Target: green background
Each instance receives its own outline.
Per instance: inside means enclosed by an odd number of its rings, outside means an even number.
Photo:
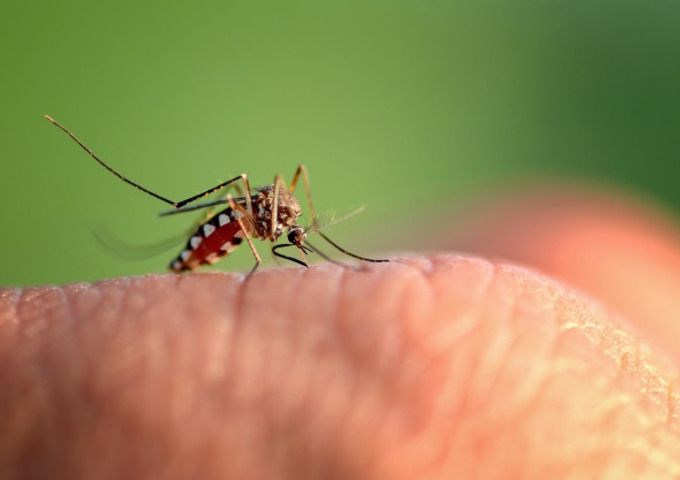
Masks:
[[[133,244],[151,243],[183,231],[195,219],[189,215],[160,219],[155,214],[166,206],[120,182],[97,165],[67,137],[41,117],[48,113],[71,129],[100,156],[129,177],[171,199],[183,198],[244,171],[255,185],[270,183],[277,172],[289,179],[298,163],[308,165],[318,211],[344,213],[365,204],[367,211],[333,229],[332,234],[348,248],[362,253],[380,249],[381,241],[399,245],[399,234],[418,235],[411,226],[470,192],[511,185],[526,178],[547,175],[562,178],[583,177],[632,187],[675,207],[680,206],[680,2],[606,1],[535,2],[345,1],[285,1],[190,3],[170,2],[3,2],[0,11],[0,46],[2,54],[1,181],[2,263],[0,285],[18,285],[88,281],[119,275],[161,272],[180,247],[143,262],[125,262],[104,250],[92,239],[91,228],[101,225]],[[247,269],[253,260],[243,247],[218,268]]]

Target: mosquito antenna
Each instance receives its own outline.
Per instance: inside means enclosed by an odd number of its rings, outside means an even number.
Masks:
[[[45,115],[45,118],[60,129],[67,134],[84,150],[95,160],[106,169],[120,179],[126,183],[170,205],[175,206],[178,204],[154,192],[149,190],[130,180],[115,170],[103,161],[89,148],[84,144],[69,130],[56,121],[48,115]]]
[[[305,228],[305,233],[314,232],[318,232],[319,230],[328,228],[346,220],[362,212],[366,207],[362,206],[338,218],[332,218],[328,221],[315,227],[314,225],[310,225],[306,230]]]
[[[355,254],[346,250],[333,241],[326,235],[321,230],[348,219],[363,211],[365,207],[361,206],[353,211],[339,218],[333,220],[317,227],[311,226],[306,229],[304,233],[312,232],[317,233],[331,245],[339,251],[353,258],[364,261],[375,263],[384,263],[390,261],[387,259],[372,259]],[[333,263],[339,263],[333,261],[315,247],[311,246],[307,240],[304,242],[317,253],[325,259]]]

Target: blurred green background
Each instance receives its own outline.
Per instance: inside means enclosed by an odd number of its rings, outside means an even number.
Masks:
[[[680,3],[594,0],[565,2],[514,1],[280,1],[196,3],[123,1],[104,4],[85,2],[3,2],[0,11],[2,66],[1,168],[2,286],[89,281],[113,276],[162,271],[180,247],[144,262],[125,262],[102,249],[91,236],[92,226],[103,225],[129,243],[148,244],[179,233],[194,221],[190,214],[160,219],[155,214],[166,206],[117,180],[92,161],[71,140],[41,117],[47,113],[67,126],[104,159],[132,179],[172,199],[180,199],[245,171],[255,186],[271,182],[278,171],[289,180],[298,162],[308,165],[318,211],[345,213],[363,204],[367,211],[332,229],[333,236],[346,247],[361,253],[379,250],[384,238],[397,245],[396,234],[417,235],[409,225],[466,195],[496,185],[507,185],[530,176],[585,177],[634,187],[677,208],[680,204]],[[217,268],[246,270],[253,262],[244,246]]]

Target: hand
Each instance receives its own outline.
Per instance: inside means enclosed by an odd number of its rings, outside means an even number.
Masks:
[[[680,437],[676,366],[661,359],[611,310],[557,282],[525,269],[470,257],[439,255],[405,258],[358,273],[326,265],[261,271],[245,282],[235,274],[155,275],[65,286],[2,290],[0,307],[0,478],[393,478],[676,478],[680,471]],[[547,259],[557,248],[542,236],[527,240],[541,243]],[[661,290],[670,277],[659,273],[647,281]],[[660,314],[648,302],[645,319]]]

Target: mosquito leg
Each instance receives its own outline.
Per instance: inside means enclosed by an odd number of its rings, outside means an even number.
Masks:
[[[281,175],[276,175],[274,186],[274,197],[272,219],[271,229],[272,237],[276,227],[276,223],[278,220],[278,206],[279,192],[286,189],[284,180]],[[292,260],[296,262],[307,267],[308,265],[305,255],[304,248],[296,244],[302,261]],[[300,166],[294,175],[293,182],[296,182],[299,176]],[[316,218],[310,202],[310,210],[312,213],[312,217],[315,221]],[[290,191],[291,195],[295,189],[292,185]],[[275,251],[274,248],[272,250],[276,256],[280,256]],[[291,261],[291,257],[281,256]],[[308,199],[311,200],[311,198],[308,191]],[[305,169],[302,165],[301,168]]]
[[[228,204],[226,197],[206,202],[198,203],[191,205],[185,206],[181,208],[162,211],[157,215],[161,216],[166,216],[189,212],[199,210],[208,209],[218,205]],[[245,197],[240,196],[233,198],[236,203],[245,202]]]
[[[321,256],[325,260],[340,267],[355,270],[360,270],[360,268],[354,265],[344,263],[333,259],[314,246],[308,241],[306,241],[304,246]]]
[[[314,230],[319,230],[319,227],[317,218],[313,204],[310,187],[310,184],[307,170],[305,166],[301,164],[298,167],[293,177],[290,188],[290,192],[293,193],[297,185],[299,179],[302,174],[303,181],[304,181],[307,199],[308,204],[312,221],[312,226]]]
[[[242,216],[236,218],[247,242],[254,257],[256,262],[247,276],[246,279],[251,277],[262,262],[262,261],[253,243],[250,235],[247,231],[253,230],[254,222],[252,215],[240,205],[236,203],[230,195],[228,195],[227,200],[233,212],[238,212],[242,214]],[[245,223],[248,223],[247,227]]]
[[[390,261],[387,259],[373,259],[365,257],[360,256],[356,254],[352,253],[341,247],[336,243],[332,241],[329,237],[319,230],[317,233],[332,246],[341,252],[353,258],[364,261],[375,263],[384,263]],[[312,247],[317,253],[322,254],[318,250]]]
[[[276,227],[278,220],[279,194],[282,189],[285,190],[285,184],[281,175],[277,174],[274,181],[273,198],[271,218],[270,234],[270,238],[274,239],[274,234],[276,230]]]
[[[245,192],[246,209],[251,219],[253,214],[252,203],[252,196],[250,187],[248,179],[246,174],[242,174],[241,177]]]
[[[199,199],[209,195],[231,184],[241,180],[244,186],[246,193],[246,201],[249,212],[252,212],[252,208],[250,196],[250,188],[246,173],[238,176],[226,181],[203,192],[178,202],[173,202],[172,205],[177,209],[178,209]]]

